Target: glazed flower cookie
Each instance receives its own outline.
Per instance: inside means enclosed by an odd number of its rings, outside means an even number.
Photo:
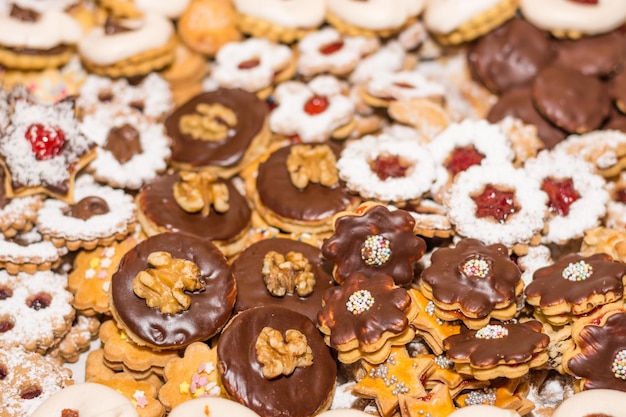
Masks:
[[[429,2],[424,13],[423,20],[427,28],[441,44],[459,44],[473,40],[487,33],[500,26],[505,22],[514,17],[519,4],[519,0],[484,0],[467,3],[461,0],[442,0],[434,2]],[[455,9],[456,13],[450,13],[451,9]]]
[[[520,271],[515,263],[510,260],[507,247],[501,244],[486,245],[475,239],[466,239],[459,240],[454,248],[438,248],[431,255],[431,265],[422,271],[420,288],[425,297],[434,302],[434,314],[441,319],[448,321],[460,320],[471,329],[478,329],[488,324],[492,319],[511,320],[516,313],[516,298],[523,293],[523,284]]]
[[[120,417],[138,417],[138,414],[130,400],[113,388],[101,384],[90,382],[85,382],[68,386],[53,394],[37,407],[31,415],[31,417],[46,417],[62,415],[72,415],[69,413],[75,413],[75,415],[101,415],[114,412]]]
[[[334,285],[334,281],[323,261],[320,250],[316,247],[303,242],[279,237],[275,237],[258,241],[249,246],[235,258],[231,264],[231,268],[237,284],[237,298],[234,309],[238,312],[259,306],[268,305],[278,306],[293,310],[305,315],[314,321],[321,306],[322,295],[326,289]]]
[[[564,401],[554,410],[553,417],[582,417],[590,415],[619,415],[622,411],[622,405],[626,399],[626,393],[615,389],[604,389],[598,388],[577,393]]]
[[[328,2],[326,16],[327,21],[339,31],[350,36],[388,37],[402,30],[422,13],[426,2],[422,0],[402,0],[394,3],[394,7],[389,7],[389,4],[382,0],[369,0],[365,2],[357,0],[337,0]]]
[[[216,397],[224,396],[223,388],[219,379],[217,368],[217,348],[210,348],[207,344],[200,342],[194,342],[187,346],[182,357],[171,359],[165,366],[163,376],[166,382],[159,390],[158,398],[160,402],[164,404],[167,409],[171,410],[188,401],[199,398]]]
[[[534,246],[540,243],[540,234],[545,226],[547,196],[540,188],[540,184],[521,169],[517,169],[508,164],[492,163],[487,165],[473,166],[458,174],[451,186],[444,202],[448,210],[448,216],[458,235],[480,240],[486,244],[501,243],[522,256],[529,245]]]
[[[45,241],[36,228],[34,228],[27,232],[23,231],[10,238],[0,235],[0,267],[5,269],[11,274],[16,274],[19,272],[24,272],[32,274],[39,270],[49,270],[59,265],[61,260],[61,257],[67,253],[67,248],[57,248],[51,241]]]
[[[553,152],[542,152],[536,158],[527,160],[524,168],[530,176],[541,181],[541,189],[548,194],[548,210],[547,231],[542,239],[543,243],[554,243],[563,244],[569,241],[583,236],[584,231],[599,225],[606,212],[606,205],[609,199],[609,194],[606,189],[604,178],[594,172],[593,166],[579,157],[563,153]]]
[[[11,275],[4,270],[0,270],[0,346],[4,349],[21,346],[25,350],[44,353],[56,344],[69,330],[76,313],[71,306],[72,294],[65,290],[65,276],[56,274],[50,271],[43,271],[32,274],[20,273],[16,275]]]
[[[298,417],[312,416],[326,410],[330,406],[335,389],[337,374],[337,364],[314,323],[302,314],[284,308],[267,306],[249,309],[235,316],[221,334],[217,342],[217,368],[224,387],[229,396],[262,416],[278,415]]]
[[[299,0],[286,2],[279,0],[272,0],[262,5],[254,0],[234,0],[233,4],[239,13],[238,25],[241,31],[254,37],[267,38],[275,42],[292,43],[318,28],[325,20],[326,0]]]
[[[9,13],[0,13],[0,25],[3,29],[0,39],[0,65],[6,68],[21,70],[42,70],[48,68],[59,67],[67,63],[74,52],[76,44],[83,34],[80,23],[67,13],[61,10],[52,10],[38,11],[12,3]]]
[[[219,332],[230,317],[236,296],[235,280],[223,255],[210,240],[182,233],[163,233],[148,238],[138,244],[124,255],[117,271],[111,279],[110,300],[112,313],[117,323],[134,343],[158,350],[180,349],[195,341],[207,340]]]
[[[140,190],[135,199],[138,210],[138,219],[145,233],[150,236],[165,232],[181,232],[193,235],[199,238],[209,239],[227,256],[233,256],[245,247],[252,218],[252,211],[245,198],[235,186],[233,181],[219,178],[207,171],[195,172],[182,171],[162,175],[149,182]]]
[[[103,26],[97,26],[90,30],[78,43],[78,52],[85,67],[92,73],[113,78],[139,76],[146,75],[153,71],[162,69],[174,61],[176,41],[173,23],[166,17],[160,14],[152,12],[146,12],[141,17],[117,20],[109,17]]]
[[[38,213],[37,224],[39,230],[46,240],[50,240],[56,247],[66,247],[71,250],[75,250],[79,248],[92,249],[100,245],[107,245],[117,240],[122,240],[135,229],[136,210],[132,197],[121,190],[96,184],[90,176],[82,176],[77,180],[74,192],[76,203],[72,204],[53,199],[47,199]]]
[[[384,45],[379,49],[366,57],[362,58],[354,70],[349,77],[349,81],[354,84],[362,84],[366,82],[375,74],[383,72],[395,72],[403,70],[411,70],[415,65],[409,58],[407,51],[399,41],[391,40]]]
[[[0,401],[3,406],[3,416],[10,417],[31,417],[34,411],[49,398],[64,388],[73,384],[71,377],[71,371],[58,365],[52,360],[39,354],[22,350],[18,347],[0,349],[0,368],[3,376],[0,382]]]
[[[92,160],[95,156],[94,144],[80,132],[78,123],[75,117],[75,106],[73,100],[67,100],[51,105],[36,103],[28,98],[16,98],[10,124],[0,144],[0,154],[5,171],[5,194],[10,197],[43,193],[72,203],[74,199],[73,193],[74,179],[77,172]]]
[[[331,231],[333,227],[333,216],[342,211],[351,210],[359,204],[360,198],[349,192],[345,186],[341,183],[337,174],[336,161],[340,152],[337,145],[330,143],[319,143],[317,144],[295,144],[269,150],[256,164],[250,166],[243,174],[247,194],[261,218],[269,225],[290,233],[310,233],[323,234]]]
[[[336,217],[333,234],[323,242],[322,251],[323,257],[334,264],[333,275],[337,283],[343,283],[347,277],[356,272],[361,273],[369,277],[373,277],[379,274],[385,274],[391,276],[397,285],[409,286],[414,279],[413,264],[424,255],[426,248],[424,240],[414,234],[413,230],[415,222],[410,214],[403,210],[391,211],[383,205],[365,203],[352,211],[340,212]]]
[[[415,71],[401,71],[397,72],[380,72],[372,74],[368,81],[365,83],[360,91],[361,96],[366,104],[377,107],[387,107],[391,102],[396,101],[410,100],[417,98],[426,98],[435,101],[442,101],[445,94],[445,90],[443,85],[433,80],[428,79],[425,75]]]
[[[326,141],[331,138],[340,139],[346,138],[355,128],[354,116],[355,107],[351,100],[343,94],[343,86],[335,77],[324,75],[315,78],[306,84],[298,81],[288,81],[279,85],[273,96],[277,105],[270,115],[269,122],[270,129],[276,134],[288,137],[297,137],[302,142],[306,143]]]
[[[444,347],[448,358],[453,361],[458,372],[471,375],[478,380],[492,380],[499,377],[516,378],[526,375],[530,369],[540,367],[548,361],[548,355],[546,351],[549,341],[548,335],[542,333],[542,323],[533,320],[522,323],[510,323],[490,324],[475,330],[462,331],[460,334],[451,336],[444,340]]]
[[[327,27],[307,35],[298,42],[298,73],[305,77],[311,77],[323,73],[329,73],[336,76],[345,76],[352,72],[362,58],[376,51],[380,45],[379,39],[361,36],[350,37],[341,35],[338,31],[331,27]]]
[[[626,11],[619,0],[588,1],[556,0],[543,1],[539,0],[520,0],[520,10],[525,19],[541,29],[550,31],[556,37],[564,37],[577,39],[589,35],[596,35],[608,32],[619,27],[626,22]]]
[[[339,176],[350,190],[357,193],[363,198],[386,202],[397,202],[418,199],[427,193],[435,179],[435,165],[427,147],[411,139],[404,139],[393,137],[387,134],[382,134],[378,136],[366,136],[358,140],[348,142],[343,149],[337,164]]]
[[[230,42],[220,48],[216,55],[214,64],[212,68],[211,76],[221,88],[240,88],[256,94],[263,99],[267,98],[273,90],[273,85],[291,78],[296,70],[296,61],[292,51],[289,47],[260,38],[251,38],[238,42]]]
[[[389,356],[393,347],[404,345],[413,339],[415,332],[410,323],[418,312],[418,308],[412,297],[411,292],[395,284],[393,278],[389,275],[382,273],[370,278],[358,271],[348,276],[341,285],[329,288],[323,296],[323,306],[318,315],[317,324],[327,344],[337,352],[339,362],[350,364],[362,359],[372,364],[382,364]]]
[[[554,325],[564,325],[582,315],[588,314],[597,307],[607,304],[621,304],[624,291],[624,278],[626,274],[626,265],[612,259],[609,255],[602,253],[585,257],[578,254],[572,253],[562,257],[553,264],[536,270],[533,276],[533,280],[525,289],[526,301],[545,317],[547,321]]]
[[[220,89],[199,94],[177,107],[165,122],[166,132],[172,140],[172,150],[171,163],[174,167],[190,170],[207,170],[217,173],[220,177],[227,178],[238,173],[264,152],[272,136],[266,123],[268,112],[268,106],[254,94],[240,89]]]

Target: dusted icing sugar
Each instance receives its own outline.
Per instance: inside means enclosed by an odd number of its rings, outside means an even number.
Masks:
[[[72,17],[63,11],[53,10],[48,10],[41,15],[40,19],[35,22],[24,22],[6,15],[0,14],[0,43],[5,46],[39,49],[49,49],[61,45],[72,45],[78,42],[83,32],[79,23]]]

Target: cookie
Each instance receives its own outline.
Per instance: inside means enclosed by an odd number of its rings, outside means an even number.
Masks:
[[[585,75],[597,77],[603,79],[609,78],[621,71],[623,67],[626,56],[624,50],[626,47],[626,37],[618,30],[607,33],[594,36],[585,36],[579,39],[574,40],[568,39],[562,40],[558,40],[555,44],[556,55],[554,65],[571,68],[577,70]]]
[[[399,398],[400,409],[402,417],[418,417],[424,415],[450,415],[456,410],[449,391],[445,384],[437,384],[422,398],[417,398],[401,395]]]
[[[166,80],[170,87],[173,101],[177,107],[202,92],[202,87],[203,81],[209,72],[209,63],[204,55],[191,49],[182,42],[178,42],[175,51],[175,61],[159,73]],[[195,2],[192,4],[197,4],[201,2]],[[223,4],[221,1],[216,3]]]
[[[413,299],[419,307],[419,312],[411,322],[411,325],[415,327],[418,335],[420,335],[436,355],[441,355],[444,353],[443,346],[443,340],[452,335],[460,333],[461,327],[457,322],[447,322],[438,318],[435,314],[436,307],[434,302],[425,297],[422,291],[415,289],[410,289]],[[460,384],[460,381],[456,384],[451,384],[450,388],[454,388]],[[450,382],[448,379],[446,382]]]
[[[626,114],[626,71],[622,70],[610,80],[609,85],[609,93],[614,101],[615,105],[620,111],[622,113]]]
[[[162,2],[153,2],[149,0],[98,0],[100,6],[108,10],[110,14],[116,17],[126,18],[130,18],[138,16],[145,12],[154,12],[165,16],[172,19],[176,19],[181,16],[191,3],[190,0],[177,0],[164,3]]]
[[[390,117],[396,121],[413,127],[424,136],[431,139],[448,127],[451,122],[450,116],[441,103],[438,103],[428,99],[420,98],[398,101],[390,102],[387,110]]]
[[[0,235],[0,267],[4,268],[11,274],[16,274],[22,272],[32,274],[38,271],[43,271],[55,268],[61,263],[61,257],[67,253],[67,248],[56,248],[52,242],[44,240],[43,237],[35,227],[29,231],[20,232],[10,238]]]
[[[580,252],[583,256],[588,256],[599,253],[604,253],[609,255],[616,260],[622,262],[626,259],[626,246],[623,240],[626,238],[623,229],[612,227],[605,227],[599,226],[586,231],[581,245]]]
[[[553,417],[580,417],[595,413],[609,415],[614,414],[618,415],[621,411],[621,404],[626,398],[623,392],[612,389],[592,389],[594,390],[582,391],[562,402],[554,411]]]
[[[139,417],[164,417],[166,409],[157,399],[158,389],[150,380],[137,380],[122,371],[107,378],[93,378],[90,382],[107,386],[111,388],[125,396],[127,400],[131,402]]]
[[[453,417],[476,417],[480,416],[485,417],[519,417],[520,414],[512,410],[506,410],[499,407],[494,406],[490,405],[484,405],[475,405],[467,406],[455,411],[448,416]]]
[[[212,57],[219,51],[221,47],[230,42],[236,42],[240,41],[242,36],[237,27],[236,27],[237,15],[232,3],[215,0],[192,1],[182,13],[177,23],[177,31],[183,43],[193,51],[207,56]]]
[[[69,331],[53,349],[48,354],[49,357],[57,359],[63,363],[76,363],[79,359],[81,354],[88,351],[91,346],[91,342],[97,337],[100,326],[100,322],[98,318],[81,315],[77,314]]]
[[[444,86],[436,81],[430,79],[419,72],[411,71],[401,71],[393,73],[382,72],[372,74],[360,91],[361,96],[366,104],[377,107],[385,107],[389,106],[390,102],[401,100],[409,100],[419,98],[426,98],[438,102],[442,102],[445,92]]]
[[[193,400],[189,400],[179,405],[170,412],[168,416],[175,417],[184,417],[199,413],[208,412],[217,415],[236,415],[242,417],[258,417],[260,416],[249,408],[235,401],[222,398],[203,397],[205,398],[198,398]]]

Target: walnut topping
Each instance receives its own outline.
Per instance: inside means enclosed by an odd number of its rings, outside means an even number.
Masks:
[[[180,207],[187,212],[192,213],[200,212],[204,216],[209,216],[211,204],[217,213],[223,213],[229,210],[229,192],[226,184],[222,182],[217,182],[217,176],[208,172],[181,172],[179,176],[179,180],[174,184],[173,189],[174,198]]]
[[[304,189],[311,182],[320,184],[324,186],[331,187],[338,183],[338,170],[336,166],[336,157],[331,148],[325,145],[317,146],[301,145],[299,146],[293,146],[286,162],[292,184],[299,189]]]
[[[150,268],[139,272],[133,281],[133,290],[137,296],[145,299],[148,306],[158,308],[163,314],[175,314],[189,308],[192,299],[184,291],[201,291],[205,288],[201,278],[199,267],[192,261],[172,257],[168,252],[161,251],[151,253],[147,258]]]
[[[315,285],[315,277],[312,271],[312,267],[308,259],[299,252],[290,251],[284,256],[276,251],[269,251],[264,258],[262,272],[264,282],[268,290],[273,296],[282,297],[287,293],[291,294],[296,293],[302,297],[307,296],[311,294]]]
[[[313,361],[312,351],[307,342],[306,336],[298,330],[292,329],[286,330],[284,339],[280,331],[269,327],[263,328],[256,341],[255,347],[257,355],[257,359],[262,365],[262,370],[263,374],[266,379],[272,379],[282,375],[288,376],[292,374],[296,367],[306,367],[312,365]]]
[[[199,103],[195,109],[195,113],[185,115],[180,118],[179,123],[179,129],[184,134],[190,135],[193,139],[207,141],[219,141],[228,137],[229,131],[237,125],[237,116],[232,110],[222,104],[214,103],[215,104]]]

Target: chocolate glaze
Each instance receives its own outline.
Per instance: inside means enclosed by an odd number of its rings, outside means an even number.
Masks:
[[[431,258],[431,265],[422,271],[421,280],[431,286],[434,299],[447,304],[459,303],[464,311],[471,312],[479,318],[487,317],[497,304],[514,302],[516,296],[515,290],[521,278],[521,273],[518,267],[508,256],[508,249],[502,244],[485,245],[477,239],[464,238],[458,242],[455,248],[442,247],[434,251]],[[486,261],[489,265],[489,271],[485,277],[469,276],[462,272],[461,266],[473,256]]]
[[[229,89],[221,88],[215,91],[202,93],[192,98],[177,108],[165,121],[166,132],[172,139],[172,161],[191,165],[196,167],[210,165],[225,167],[234,166],[241,160],[252,141],[263,128],[268,112],[267,105],[254,94],[240,89]],[[231,109],[237,117],[237,124],[232,135],[221,141],[211,141],[195,140],[189,135],[180,132],[179,121],[182,116],[195,112],[195,107],[201,103],[219,103]]]
[[[21,21],[30,23],[37,22],[41,18],[41,14],[36,11],[32,9],[26,8],[21,7],[12,3],[10,11],[10,17],[17,19]]]
[[[96,196],[89,196],[84,198],[75,204],[71,206],[67,214],[72,217],[84,220],[88,220],[93,216],[105,214],[109,212],[109,208],[107,202],[101,198]]]
[[[122,164],[128,162],[134,156],[142,152],[142,149],[140,141],[140,134],[137,129],[129,124],[127,123],[121,126],[111,128],[107,136],[106,142],[103,148],[112,153],[116,160]]]
[[[554,51],[551,38],[548,33],[537,28],[523,19],[517,18],[509,21],[499,28],[480,38],[468,51],[468,61],[478,79],[491,91],[498,94],[509,90],[514,87],[529,84],[541,68],[545,67],[554,58]]]
[[[226,184],[229,192],[229,210],[224,213],[217,213],[212,207],[209,216],[204,216],[200,213],[188,213],[179,206],[173,195],[173,187],[180,177],[178,173],[161,175],[142,187],[137,198],[138,206],[147,219],[159,226],[173,232],[186,232],[207,239],[219,241],[227,241],[238,236],[241,232],[249,226],[251,219],[251,211],[246,200],[237,190],[230,181],[219,179],[218,181]]]
[[[618,130],[626,133],[626,114],[625,114],[616,109],[618,108],[613,107],[609,119],[605,123],[601,129],[608,130]]]
[[[532,96],[533,102],[538,111],[551,122],[568,132],[581,134],[598,129],[609,115],[611,104],[607,86],[596,78],[584,75],[576,70],[562,67],[551,66],[543,69],[535,78],[532,87]]]
[[[286,166],[286,162],[292,147],[298,145],[291,145],[278,149],[264,162],[259,165],[256,183],[258,194],[263,205],[273,212],[284,218],[299,221],[322,221],[330,218],[337,213],[346,209],[356,202],[358,197],[351,195],[341,183],[332,187],[328,187],[315,183],[311,183],[303,190],[296,188],[292,183]],[[339,159],[340,150],[335,144],[323,144],[331,147]],[[312,146],[322,146],[322,144],[312,144]]]
[[[626,114],[626,68],[610,80],[609,85],[609,93],[611,97],[616,103],[622,112]]]
[[[452,360],[464,360],[469,359],[470,364],[475,367],[486,368],[502,363],[510,365],[527,362],[532,358],[533,354],[546,348],[550,340],[548,335],[542,333],[543,325],[538,321],[533,320],[523,323],[510,323],[498,322],[497,324],[504,327],[508,330],[508,335],[502,338],[484,339],[475,337],[478,330],[464,330],[459,334],[450,336],[443,340],[443,345],[447,357]]]
[[[255,243],[246,249],[236,258],[231,267],[237,283],[238,290],[235,308],[236,312],[259,306],[272,305],[287,308],[305,315],[313,321],[317,319],[317,314],[322,305],[322,296],[325,290],[334,285],[333,279],[323,262],[320,249],[303,242],[280,238],[272,238]],[[272,250],[284,255],[291,251],[302,253],[309,261],[316,279],[316,283],[313,292],[305,297],[301,297],[296,294],[287,294],[282,297],[277,297],[270,294],[263,280],[262,269],[265,255]]]
[[[112,276],[110,293],[112,305],[123,326],[127,327],[132,333],[156,348],[174,348],[183,347],[195,341],[205,341],[217,333],[230,317],[236,296],[236,283],[223,254],[210,240],[182,233],[164,233],[147,238],[124,255],[117,271]],[[156,308],[151,308],[146,305],[145,299],[138,297],[133,290],[133,281],[137,274],[149,267],[147,259],[150,254],[157,251],[167,251],[175,258],[188,260],[198,264],[205,291],[187,294],[192,298],[190,308],[177,314],[163,314]]]
[[[626,272],[626,265],[613,260],[610,255],[602,253],[586,257],[576,253],[572,253],[562,257],[551,265],[539,269],[534,273],[532,282],[528,284],[525,290],[527,297],[541,297],[540,304],[543,308],[563,303],[567,303],[571,305],[583,305],[589,297],[595,294],[604,294],[613,293],[618,298],[622,296],[624,289],[622,279]],[[582,260],[592,266],[593,270],[589,278],[577,282],[562,278],[562,271],[571,263],[576,263]]]
[[[487,120],[492,123],[496,123],[507,116],[511,116],[520,119],[525,123],[535,125],[537,128],[538,135],[547,149],[550,149],[567,137],[567,133],[551,123],[542,116],[533,105],[530,87],[519,87],[510,90],[502,95],[490,110],[487,116]]]
[[[618,31],[615,31],[595,36],[585,36],[575,40],[566,39],[556,41],[556,47],[557,55],[554,64],[579,71],[585,75],[597,77],[608,77],[614,74],[623,67],[626,57],[626,36]]]
[[[583,389],[595,389],[602,388],[626,391],[626,381],[615,377],[611,367],[616,354],[626,348],[626,312],[620,311],[607,318],[604,325],[588,325],[584,327],[577,337],[576,342],[581,349],[581,353],[568,360],[567,367],[575,376],[584,378]]]
[[[222,382],[227,392],[239,402],[250,408],[262,417],[276,417],[280,416],[299,417],[309,417],[317,414],[332,394],[336,382],[337,372],[337,365],[317,328],[306,316],[284,308],[267,306],[250,309],[238,314],[223,331],[217,343],[218,368]],[[255,344],[260,331],[267,325],[285,334],[288,329],[297,329],[305,335],[313,355],[313,364],[308,367],[298,367],[290,376],[280,376],[269,381],[262,376],[261,365],[257,359]]]

